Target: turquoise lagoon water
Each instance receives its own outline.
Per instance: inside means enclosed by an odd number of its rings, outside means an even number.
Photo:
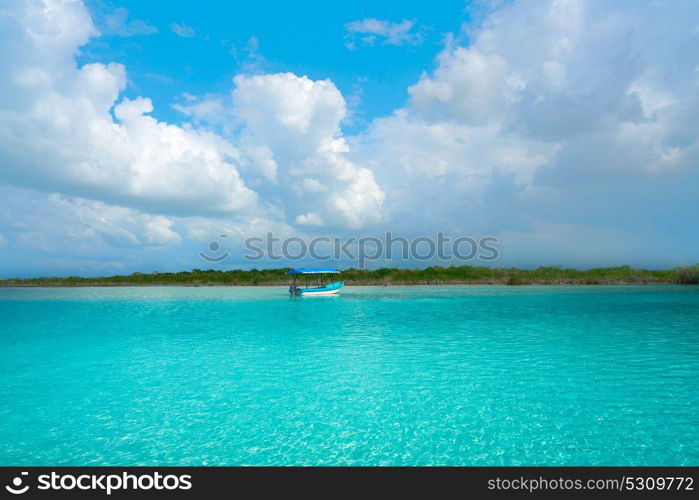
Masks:
[[[444,287],[346,287],[340,297],[289,299],[284,288],[164,288],[0,289],[0,465],[163,465],[280,464],[656,465],[699,464],[699,287]]]

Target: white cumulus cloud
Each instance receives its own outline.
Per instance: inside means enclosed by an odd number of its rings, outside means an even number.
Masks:
[[[508,253],[517,263],[517,247],[528,253],[537,245],[524,244],[527,239],[551,246],[541,255],[559,254],[560,263],[600,264],[604,259],[603,241],[645,240],[656,252],[631,252],[632,245],[614,244],[629,250],[628,261],[642,254],[646,264],[690,259],[687,239],[698,240],[678,227],[696,225],[688,214],[699,207],[699,112],[699,38],[694,27],[699,8],[693,2],[613,2],[574,0],[533,1],[521,0],[507,4],[467,31],[466,44],[452,40],[437,58],[437,67],[410,87],[407,107],[374,121],[365,132],[350,141],[357,159],[372,168],[386,195],[386,218],[413,229],[439,227],[499,235],[509,240]],[[591,257],[580,259],[581,250],[570,254],[559,227],[581,227],[585,234],[601,234],[600,240],[577,240]]]
[[[7,183],[115,203],[162,213],[193,214],[231,214],[254,210],[257,200],[255,193],[246,187],[235,166],[236,148],[214,134],[162,123],[149,116],[153,106],[148,98],[130,100],[119,97],[126,84],[126,70],[122,65],[93,63],[77,67],[73,58],[78,48],[96,33],[84,7],[78,2],[50,0],[46,2],[24,2],[1,6],[0,33],[5,49],[1,54],[4,78],[0,82],[0,180]]]
[[[346,114],[345,100],[331,81],[315,81],[288,73],[236,77],[233,93],[233,114],[243,125],[246,144],[266,149],[260,171],[267,172],[272,168],[266,163],[274,161],[274,184],[271,189],[285,200],[285,208],[291,218],[301,224],[319,225],[319,220],[333,226],[358,228],[379,220],[385,195],[375,180],[372,171],[351,161],[347,157],[349,149],[340,130],[340,122]],[[308,206],[320,207],[321,215],[307,216]],[[324,191],[317,188],[321,185],[325,186]]]

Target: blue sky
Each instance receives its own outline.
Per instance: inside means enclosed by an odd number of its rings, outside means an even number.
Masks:
[[[160,2],[122,1],[112,3],[98,0],[87,3],[99,30],[109,34],[108,19],[122,15],[118,9],[127,9],[126,24],[141,21],[148,26],[134,30],[132,37],[117,33],[96,38],[81,48],[80,63],[117,60],[127,66],[132,87],[124,95],[147,95],[154,101],[154,115],[163,120],[178,121],[182,118],[169,107],[184,91],[192,94],[223,93],[230,91],[231,78],[255,65],[255,72],[290,72],[316,80],[331,79],[344,96],[359,96],[353,109],[357,118],[354,123],[344,123],[346,129],[356,130],[374,117],[387,114],[404,105],[408,97],[407,88],[417,80],[422,72],[434,67],[435,57],[444,47],[445,37],[460,33],[462,25],[483,14],[485,7],[458,1],[443,2],[439,7],[423,2],[352,2],[344,4],[320,1],[296,2],[248,2],[206,1],[194,7],[191,2],[179,0],[168,3],[165,10]],[[369,47],[358,44],[354,50],[348,50],[347,23],[368,18],[394,21],[415,20],[413,31],[421,35],[421,43],[385,44],[380,41]],[[192,29],[186,37],[177,35],[172,28],[173,23]],[[258,45],[251,56],[251,43]]]
[[[663,268],[699,262],[699,6],[691,0],[529,0],[456,2],[283,2],[47,0],[8,0],[0,6],[0,276],[87,275],[207,268],[249,268],[292,263],[245,261],[243,240],[271,232],[280,237],[380,237],[387,231],[410,238],[437,235],[499,238],[500,260],[468,263],[506,266],[562,265],[581,268],[620,265]],[[229,258],[219,264],[205,263],[198,254],[223,233]],[[418,261],[379,261],[370,265],[418,266]]]

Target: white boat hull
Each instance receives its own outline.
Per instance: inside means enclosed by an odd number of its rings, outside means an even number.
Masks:
[[[300,291],[302,292],[296,294],[299,296],[320,296],[335,295],[339,294],[340,289],[334,289],[336,290],[318,291],[312,291],[306,292]]]
[[[338,282],[330,283],[324,286],[320,286],[312,288],[298,288],[295,283],[290,286],[289,291],[291,295],[300,296],[320,296],[337,295],[344,284],[343,280]]]

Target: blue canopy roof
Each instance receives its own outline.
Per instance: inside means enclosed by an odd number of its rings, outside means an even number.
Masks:
[[[340,272],[338,270],[330,269],[312,269],[300,268],[298,269],[292,269],[285,274],[333,274]]]

